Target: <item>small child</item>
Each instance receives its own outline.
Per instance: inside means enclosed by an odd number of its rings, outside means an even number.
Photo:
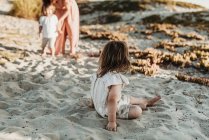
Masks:
[[[51,52],[53,57],[55,56],[55,45],[57,34],[58,36],[57,29],[58,23],[58,19],[56,15],[54,15],[55,7],[52,5],[48,5],[44,7],[43,8],[43,16],[40,17],[39,24],[40,22],[39,30],[39,34],[43,31],[43,35],[42,43],[41,48],[42,46],[42,56],[44,56],[46,55],[46,51],[45,49],[47,44],[49,43],[49,48]]]
[[[142,110],[149,106],[151,106],[161,99],[161,97],[157,96],[149,100],[145,99],[137,98],[130,96],[121,94],[122,88],[129,83],[128,79],[123,75],[122,76],[121,72],[126,72],[130,67],[130,62],[128,58],[128,49],[126,43],[119,41],[112,41],[107,43],[102,52],[99,59],[99,68],[96,74],[91,77],[91,96],[93,105],[100,116],[104,117],[108,117],[108,123],[106,129],[110,131],[116,131],[117,126],[116,122],[116,118],[127,119],[135,119],[142,115]]]

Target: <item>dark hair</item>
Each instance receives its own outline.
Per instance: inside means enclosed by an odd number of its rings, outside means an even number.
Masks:
[[[107,73],[108,72],[114,72],[112,71],[120,72],[124,72],[128,70],[129,70],[130,66],[130,62],[128,58],[129,54],[128,52],[128,48],[125,42],[119,41],[111,41],[107,43],[103,49],[99,59],[99,65],[98,76],[101,77]]]
[[[42,14],[45,15],[46,15],[46,9],[52,4],[51,0],[42,0]]]
[[[52,4],[51,0],[42,0],[43,6],[44,7],[46,7]]]

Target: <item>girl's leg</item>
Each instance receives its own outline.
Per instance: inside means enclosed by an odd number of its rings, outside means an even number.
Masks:
[[[135,105],[131,105],[129,109],[128,118],[129,119],[135,119],[141,116],[142,112],[142,110],[139,106]]]
[[[65,35],[66,35],[65,30],[65,22],[62,26],[61,31],[63,33],[59,33],[57,38],[56,41],[55,50],[56,48],[56,54],[59,55],[60,54],[60,50],[62,49],[62,53],[63,53],[63,49],[65,46],[64,47],[66,38]]]
[[[54,38],[50,38],[49,44],[50,46],[52,57],[56,56],[55,55],[55,47],[56,37],[52,37]]]
[[[148,106],[152,106],[158,101],[161,99],[161,96],[157,96],[149,100],[142,98],[136,98],[131,96],[130,99],[130,104],[135,105],[139,105],[142,109],[146,109]]]
[[[47,52],[47,50],[45,50],[49,47],[47,47],[43,48],[43,50],[42,57],[46,56]]]
[[[41,45],[42,51],[41,52],[42,56],[45,56],[46,54],[46,46],[48,42],[48,39],[47,38],[43,38],[42,40],[42,44]]]
[[[55,57],[55,48],[51,48],[52,56],[53,57]]]

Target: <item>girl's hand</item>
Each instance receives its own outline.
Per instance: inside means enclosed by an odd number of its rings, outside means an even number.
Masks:
[[[58,33],[61,34],[62,34],[62,30],[61,29],[63,24],[63,20],[59,20],[58,22],[57,29]]]
[[[61,27],[58,23],[57,30],[57,31],[60,35],[62,32]]]
[[[58,26],[61,27],[64,21],[65,20],[60,19],[58,22]]]
[[[61,34],[64,32],[60,29],[58,29],[58,33]]]
[[[116,122],[108,122],[108,123],[106,127],[107,130],[110,131],[117,131],[117,126]]]

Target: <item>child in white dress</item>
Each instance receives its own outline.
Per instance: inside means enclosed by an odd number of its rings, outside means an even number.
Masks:
[[[53,58],[55,55],[55,44],[56,38],[58,34],[57,32],[58,20],[57,16],[53,14],[55,10],[55,7],[52,5],[47,5],[47,7],[43,7],[43,10],[44,16],[41,16],[39,22],[40,23],[39,30],[39,35],[43,30],[42,46],[41,44],[42,50],[42,56],[44,56],[46,55],[46,51],[45,49],[47,44],[49,44],[49,48],[51,51]]]
[[[130,62],[128,58],[128,49],[126,43],[119,41],[112,41],[107,43],[102,52],[100,56],[99,63],[99,68],[96,74],[91,77],[91,97],[95,108],[99,115],[103,117],[108,117],[108,123],[106,128],[110,131],[116,131],[117,126],[116,122],[116,118],[127,119],[133,119],[137,118],[142,114],[142,110],[149,106],[154,105],[162,97],[158,96],[150,100],[145,99],[141,99],[130,96],[124,95],[121,94],[121,91],[124,86],[129,84],[128,80],[125,76],[120,73],[125,72],[130,69]]]

